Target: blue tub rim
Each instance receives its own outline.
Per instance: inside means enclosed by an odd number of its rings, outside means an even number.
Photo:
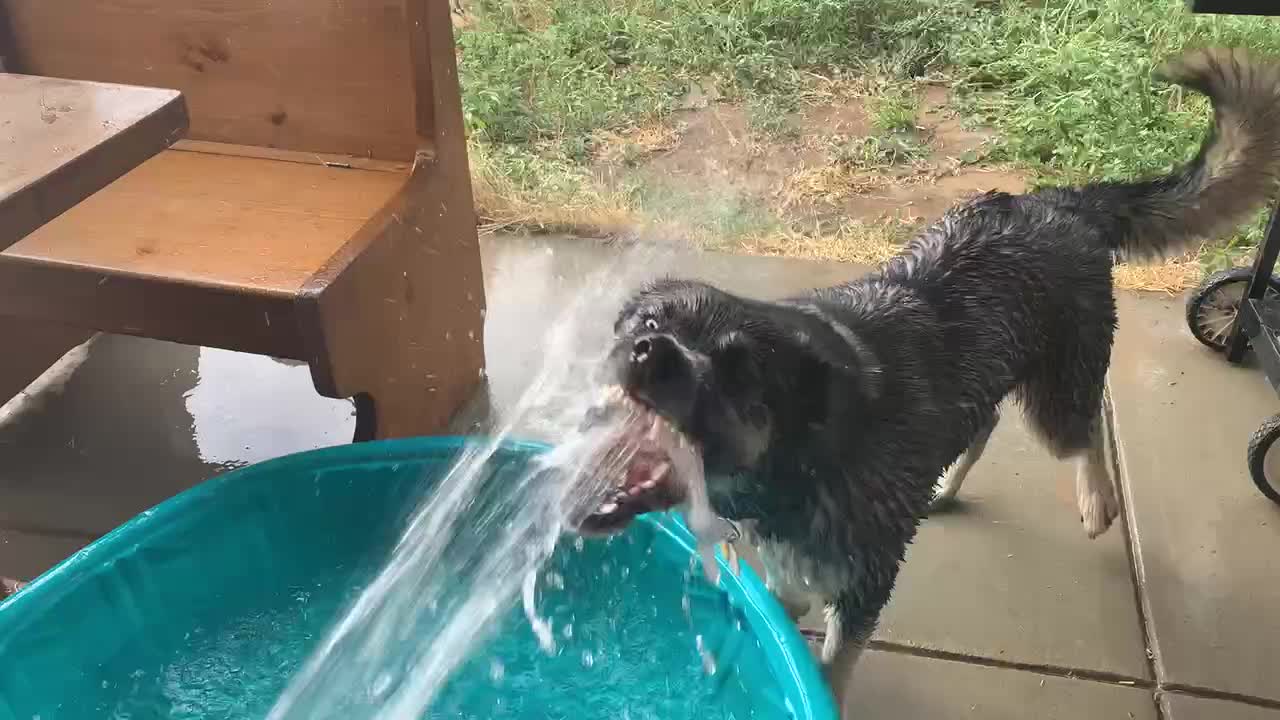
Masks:
[[[74,577],[81,568],[112,560],[134,544],[133,538],[150,524],[161,524],[222,491],[229,484],[249,481],[259,473],[306,472],[339,464],[410,462],[444,454],[456,455],[468,446],[489,441],[481,436],[450,435],[373,441],[308,450],[263,461],[223,473],[182,492],[133,517],[40,575],[15,595],[0,602],[0,639],[4,628],[75,586]],[[719,567],[719,589],[738,601],[757,637],[773,639],[762,647],[775,676],[784,682],[786,699],[796,720],[836,720],[838,716],[829,687],[803,635],[759,577],[747,564],[741,563],[737,576],[717,551],[716,560]],[[650,525],[655,532],[664,533],[696,557],[696,539],[677,513],[656,513],[639,517],[637,521]],[[546,443],[507,438],[500,443],[498,453],[506,455],[539,455],[551,449]],[[5,643],[0,640],[0,656]]]

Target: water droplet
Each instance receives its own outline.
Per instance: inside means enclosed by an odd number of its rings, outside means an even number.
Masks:
[[[584,667],[588,668],[592,668],[595,662],[595,658],[593,654],[589,651],[583,651],[582,658],[582,662]]]
[[[504,680],[505,674],[505,668],[502,662],[495,658],[490,660],[490,678],[495,683],[500,683]]]
[[[708,675],[715,675],[717,671],[717,665],[714,656],[705,646],[703,636],[699,634],[695,638],[695,643],[703,662],[703,670]]]

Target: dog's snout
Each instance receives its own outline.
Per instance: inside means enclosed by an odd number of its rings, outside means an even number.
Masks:
[[[670,366],[677,358],[679,350],[671,337],[663,335],[647,335],[634,340],[630,359],[633,366],[637,369],[645,369],[651,372],[659,371]]]
[[[647,361],[652,349],[652,341],[648,338],[642,338],[637,340],[634,344],[632,352],[632,361],[636,363],[642,363]]]
[[[658,332],[620,339],[611,355],[611,365],[621,386],[634,397],[676,421],[687,416],[696,391],[697,376],[697,356],[672,335]]]
[[[679,382],[689,376],[687,360],[683,351],[671,336],[660,334],[653,334],[640,337],[633,341],[629,359],[628,384],[637,390],[647,393],[660,392],[668,385]]]

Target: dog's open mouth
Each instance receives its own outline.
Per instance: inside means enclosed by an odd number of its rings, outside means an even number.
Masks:
[[[619,387],[613,386],[605,390],[605,405],[597,411],[620,415],[620,423],[605,444],[597,465],[606,486],[604,499],[578,523],[579,532],[590,534],[611,534],[621,531],[638,515],[672,508],[685,502],[689,493],[686,471],[695,461],[700,468],[701,460],[695,445],[670,422],[648,406],[630,396]]]

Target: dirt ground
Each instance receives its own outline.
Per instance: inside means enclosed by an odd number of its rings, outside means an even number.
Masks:
[[[614,139],[618,150],[602,153],[594,169],[606,186],[640,185],[643,196],[662,198],[649,213],[663,223],[698,224],[711,225],[703,230],[733,229],[745,234],[779,232],[804,235],[811,244],[822,245],[825,236],[849,237],[839,231],[854,225],[869,228],[892,226],[899,237],[940,216],[949,206],[971,195],[990,190],[1021,192],[1027,188],[1027,177],[1013,169],[982,164],[990,136],[980,130],[966,128],[947,106],[948,88],[931,84],[922,91],[914,129],[894,134],[876,131],[862,97],[846,96],[834,104],[810,105],[788,115],[781,130],[765,134],[753,128],[749,110],[741,105],[714,102],[675,114],[659,128],[646,128]],[[914,152],[905,158],[841,160],[840,150],[882,140],[889,146],[900,141]],[[823,256],[821,247],[804,254]]]
[[[914,234],[963,199],[988,191],[1025,192],[1032,178],[1025,172],[990,160],[991,132],[964,124],[953,107],[947,85],[922,83],[916,87],[914,120],[891,132],[875,123],[876,92],[841,90],[779,115],[764,129],[748,105],[724,101],[694,86],[684,108],[657,123],[598,136],[590,169],[596,188],[570,205],[552,208],[536,202],[513,208],[508,191],[492,186],[477,189],[483,216],[488,204],[505,203],[509,221],[492,224],[496,228],[532,226],[593,237],[632,238],[690,244],[703,249],[874,264],[890,258]],[[1195,257],[1185,257],[1155,266],[1118,266],[1116,276],[1118,287],[1173,293],[1194,285],[1202,272]]]

